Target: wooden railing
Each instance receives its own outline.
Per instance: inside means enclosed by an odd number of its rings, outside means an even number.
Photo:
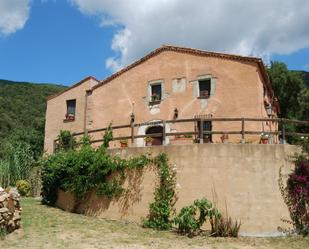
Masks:
[[[166,137],[173,136],[195,136],[199,143],[203,143],[204,139],[204,135],[223,134],[233,134],[240,135],[241,141],[245,141],[245,135],[259,135],[263,133],[270,135],[274,135],[281,136],[282,141],[286,141],[286,136],[300,136],[309,137],[309,133],[286,132],[286,125],[290,124],[299,125],[309,126],[309,121],[305,121],[293,120],[281,118],[245,118],[199,118],[183,119],[165,120],[152,122],[138,123],[133,123],[125,125],[116,125],[111,127],[113,131],[121,129],[130,129],[130,135],[114,137],[112,141],[123,140],[131,140],[131,143],[134,144],[135,139],[149,137],[155,138],[156,137],[162,137],[163,143],[165,145]],[[213,130],[209,131],[203,130],[203,121],[218,122],[240,122],[241,126],[241,130]],[[250,122],[272,122],[274,127],[280,128],[273,131],[258,131],[246,130],[246,123]],[[178,132],[166,132],[166,124],[175,124],[178,123],[193,123],[193,127],[199,127],[199,130]],[[147,127],[162,125],[162,133],[147,134],[141,135],[136,135],[135,132],[136,128],[143,126],[149,126]],[[83,135],[85,134],[90,135],[95,133],[107,131],[108,127],[104,128],[96,129],[73,133],[74,137]],[[99,139],[91,140],[91,143],[96,143],[103,142],[103,138]],[[56,148],[59,141],[59,138],[54,141],[54,149]]]

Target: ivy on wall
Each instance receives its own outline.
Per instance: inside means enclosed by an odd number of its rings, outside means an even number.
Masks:
[[[57,199],[57,192],[59,188],[73,193],[77,199],[82,199],[90,190],[97,189],[97,195],[104,195],[110,198],[118,196],[123,192],[123,188],[121,185],[125,176],[124,175],[124,170],[127,169],[142,168],[148,164],[149,164],[149,159],[145,156],[141,156],[126,160],[115,156],[108,155],[106,147],[100,147],[95,149],[88,145],[89,146],[83,146],[77,150],[61,151],[45,158],[41,161],[42,167],[42,197],[43,195],[42,203],[49,205],[54,205]]]
[[[159,173],[159,182],[158,186],[155,190],[154,196],[155,194],[154,202],[150,204],[149,209],[149,214],[146,220],[143,222],[145,227],[153,228],[160,230],[167,230],[171,228],[172,224],[171,215],[175,212],[174,207],[176,200],[175,195],[176,173],[177,172],[173,171],[168,163],[168,159],[166,154],[160,154],[153,160],[155,165],[157,165]]]
[[[74,146],[60,146],[60,148],[57,153],[46,157],[41,160],[42,170],[42,203],[49,205],[54,205],[57,199],[58,189],[72,192],[77,199],[77,205],[91,191],[95,189],[98,195],[104,196],[111,199],[112,198],[121,196],[124,192],[123,184],[126,178],[126,173],[128,170],[141,169],[147,166],[154,165],[157,169],[159,180],[157,186],[154,192],[154,200],[149,206],[149,214],[143,222],[143,226],[159,230],[168,230],[172,228],[173,224],[177,225],[179,234],[193,235],[197,233],[207,218],[211,219],[212,230],[214,235],[227,234],[227,236],[234,234],[237,236],[240,224],[235,225],[229,220],[222,220],[219,212],[207,199],[195,200],[193,205],[183,208],[177,216],[174,207],[176,200],[176,194],[175,190],[176,180],[176,172],[171,167],[166,154],[160,154],[154,157],[147,155],[142,155],[128,159],[123,159],[117,156],[110,155],[107,150],[109,143],[112,139],[112,130],[108,128],[103,137],[104,143],[98,148],[91,147],[89,138],[83,137],[79,143],[74,142]],[[72,145],[69,133],[62,131],[59,138],[62,141],[66,141],[70,145]],[[194,218],[199,212],[199,219]],[[65,139],[61,139],[61,135],[65,135]],[[77,148],[76,144],[82,145]]]

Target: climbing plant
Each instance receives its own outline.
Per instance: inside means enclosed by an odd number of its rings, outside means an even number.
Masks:
[[[126,169],[140,168],[146,166],[150,160],[145,156],[141,156],[126,160],[118,157],[110,155],[104,147],[100,147],[96,149],[89,146],[83,146],[77,150],[62,151],[44,158],[41,163],[42,165],[42,188],[43,204],[54,205],[57,199],[57,192],[59,188],[74,193],[77,199],[82,199],[91,189],[97,189],[97,193],[100,195],[104,195],[110,198],[120,195],[123,189],[121,185],[123,181],[124,171]]]
[[[159,180],[159,184],[155,190],[154,197],[154,202],[150,204],[149,209],[149,214],[146,220],[144,220],[144,226],[160,230],[169,230],[172,226],[172,221],[171,216],[174,212],[174,205],[176,201],[175,195],[176,173],[174,170],[172,170],[168,162],[167,154],[160,154],[153,160],[154,164],[158,166]]]

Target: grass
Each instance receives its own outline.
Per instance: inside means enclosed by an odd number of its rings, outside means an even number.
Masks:
[[[60,248],[73,249],[120,248],[136,248],[140,249],[147,248],[152,248],[169,249],[174,248],[237,249],[264,249],[273,248],[278,249],[282,248],[297,249],[309,248],[309,238],[296,237],[266,238],[219,238],[197,237],[192,239],[169,232],[154,231],[150,229],[146,229],[134,224],[128,224],[124,222],[112,221],[65,212],[61,210],[41,205],[39,201],[32,198],[27,198],[22,200],[22,228],[7,236],[4,240],[0,240],[0,249],[19,248],[27,249],[32,248],[56,249]]]

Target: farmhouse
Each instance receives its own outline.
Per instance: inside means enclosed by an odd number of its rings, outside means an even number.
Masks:
[[[258,143],[261,136],[253,131],[269,132],[278,129],[276,124],[265,120],[261,122],[247,122],[245,129],[250,135],[246,136],[246,142],[239,131],[244,128],[238,119],[245,118],[258,119],[276,117],[279,110],[278,104],[272,90],[271,83],[261,59],[221,53],[203,51],[195,49],[172,46],[162,46],[130,65],[102,81],[97,80],[93,77],[87,77],[64,91],[49,98],[47,103],[45,137],[45,149],[48,153],[52,153],[54,149],[54,142],[61,130],[68,130],[75,133],[89,132],[107,127],[111,122],[114,126],[129,125],[123,129],[114,130],[114,136],[133,137],[128,140],[129,146],[142,147],[146,145],[145,134],[162,134],[152,138],[152,145],[187,144],[198,142],[210,142],[217,143],[222,141],[222,132],[229,134],[229,142],[243,142]],[[94,132],[90,134],[94,140],[102,138],[102,132]],[[115,141],[111,146],[116,147],[120,144]],[[196,134],[202,129],[202,137]],[[229,118],[229,122],[225,122],[223,118]],[[176,122],[181,120],[186,120],[189,122]],[[274,136],[272,142],[278,142]],[[220,131],[215,134],[211,131]],[[178,135],[185,132],[188,134]]]

